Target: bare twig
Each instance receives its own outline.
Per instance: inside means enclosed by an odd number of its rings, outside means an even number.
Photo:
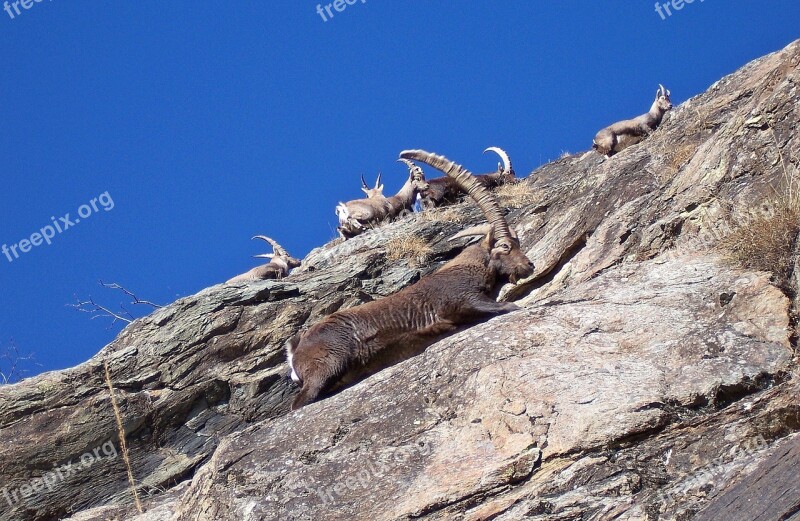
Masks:
[[[32,360],[34,356],[30,355],[22,356],[16,344],[12,338],[8,346],[2,349],[0,353],[0,385],[8,384],[16,382],[22,379],[23,375],[26,371],[20,368],[20,362],[25,361]]]
[[[67,304],[80,312],[91,314],[91,319],[102,318],[113,318],[109,328],[113,326],[118,321],[123,321],[130,324],[133,320],[133,318],[128,311],[123,308],[123,312],[127,317],[117,313],[115,313],[103,306],[96,303],[91,296],[87,301],[81,301],[76,295],[76,304]]]
[[[120,411],[116,399],[113,386],[110,375],[108,361],[104,360],[105,378],[110,394],[110,398],[117,424],[120,447],[124,462],[126,466],[129,481],[137,509],[139,513],[143,513],[143,508],[138,493],[135,480],[133,473],[126,441],[124,428]]]
[[[132,304],[139,304],[148,305],[158,309],[164,307],[146,300],[141,300],[133,293],[122,286],[116,283],[104,283],[102,280],[98,281],[101,286],[111,289],[116,289],[121,291],[132,298],[133,298]]]
[[[76,304],[67,304],[78,311],[92,315],[91,319],[100,318],[108,318],[112,319],[109,329],[119,321],[130,323],[134,320],[134,316],[122,304],[118,305],[121,311],[112,311],[109,307],[98,304],[91,296],[86,300],[81,300],[76,296]],[[121,291],[126,295],[133,299],[131,304],[136,305],[146,305],[156,309],[163,307],[150,301],[139,299],[135,294],[124,287],[116,283],[105,283],[101,280],[97,282],[104,288]]]

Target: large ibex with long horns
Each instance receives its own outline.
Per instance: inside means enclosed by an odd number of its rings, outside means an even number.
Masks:
[[[421,206],[426,209],[437,207],[458,202],[464,194],[453,178],[445,176],[428,181],[429,189],[419,196]],[[499,155],[501,159],[496,172],[474,176],[481,185],[490,189],[508,183],[515,183],[517,179],[510,159],[506,151],[498,147],[489,147],[483,153],[491,151]]]
[[[661,123],[666,112],[672,108],[670,97],[670,91],[659,85],[655,100],[648,112],[632,119],[617,122],[599,131],[593,141],[593,148],[599,153],[610,157],[630,146],[639,143],[656,130]]]
[[[316,400],[322,393],[350,383],[421,352],[425,347],[462,326],[519,309],[514,303],[496,301],[496,295],[502,281],[514,282],[532,275],[535,267],[521,250],[518,238],[506,221],[500,208],[490,192],[467,170],[443,157],[419,150],[401,152],[401,159],[424,162],[445,173],[479,205],[488,221],[488,233],[480,243],[468,247],[438,270],[394,295],[329,315],[301,335],[297,335],[287,342],[287,355],[293,381],[303,384],[291,407],[296,409]]]
[[[339,221],[338,233],[345,239],[351,238],[363,232],[370,227],[397,216],[404,210],[411,210],[418,194],[428,189],[428,184],[421,169],[412,163],[401,160],[406,163],[409,168],[409,178],[397,194],[389,197],[372,197],[341,203],[337,206],[336,211]]]
[[[280,279],[288,276],[290,270],[301,265],[301,261],[293,257],[282,247],[274,240],[266,236],[259,235],[252,238],[266,241],[273,247],[273,253],[255,255],[254,258],[268,258],[272,260],[268,263],[254,268],[227,281],[227,283],[248,282],[270,279]]]

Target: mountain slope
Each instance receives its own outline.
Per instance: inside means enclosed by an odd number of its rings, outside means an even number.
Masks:
[[[517,300],[525,309],[476,326],[435,344],[420,356],[382,372],[341,393],[289,415],[287,407],[296,389],[287,378],[282,343],[297,331],[333,311],[396,292],[453,257],[462,245],[445,239],[481,217],[470,202],[458,206],[464,222],[445,213],[415,215],[342,244],[329,244],[310,253],[302,271],[285,280],[209,288],[133,323],[93,359],[80,366],[0,388],[0,484],[17,492],[53,468],[118,438],[102,364],[107,359],[121,408],[135,475],[148,513],[135,515],[122,458],[106,457],[21,500],[0,503],[0,519],[343,519],[748,519],[790,519],[800,502],[789,463],[797,459],[800,425],[793,313],[798,271],[773,275],[756,269],[758,259],[736,265],[725,254],[752,220],[773,218],[790,198],[787,179],[797,175],[800,142],[797,138],[800,41],[785,49],[751,63],[670,112],[662,127],[644,142],[608,160],[591,152],[563,158],[533,171],[518,194],[499,198],[538,272],[532,280],[504,290],[503,298]],[[408,236],[422,237],[432,247],[426,263],[385,260],[386,245]]]

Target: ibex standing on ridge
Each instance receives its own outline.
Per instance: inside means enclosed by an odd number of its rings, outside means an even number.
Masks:
[[[418,194],[429,188],[421,169],[412,163],[401,160],[409,166],[409,178],[397,194],[389,197],[375,197],[350,201],[346,203],[339,203],[336,209],[336,213],[339,219],[338,233],[345,239],[351,238],[365,231],[369,226],[377,224],[387,219],[398,216],[404,210],[411,209]]]
[[[643,140],[661,124],[664,114],[672,108],[670,97],[670,91],[665,89],[663,85],[659,85],[655,100],[652,105],[649,112],[633,119],[620,121],[599,131],[594,139],[593,148],[599,153],[610,157],[626,148]]]
[[[419,197],[422,208],[427,209],[458,202],[463,193],[456,182],[451,178],[446,176],[428,181],[429,189]],[[496,147],[489,147],[484,152],[492,151],[498,154],[502,161],[502,165],[498,164],[497,172],[475,176],[478,182],[487,188],[491,188],[508,183],[513,183],[517,181],[509,156],[503,149]]]
[[[273,253],[256,255],[253,257],[260,258],[267,258],[271,259],[269,263],[254,268],[227,281],[226,283],[249,282],[270,279],[280,279],[288,276],[290,270],[301,265],[301,261],[293,257],[274,240],[262,235],[251,238],[258,239],[268,242],[273,248]]]
[[[468,247],[438,270],[394,295],[329,315],[301,335],[297,335],[287,342],[287,356],[293,380],[303,385],[292,405],[294,410],[316,400],[323,391],[330,390],[337,384],[346,385],[388,366],[416,355],[433,342],[462,326],[519,309],[514,303],[498,303],[495,296],[500,283],[507,280],[514,283],[531,275],[534,270],[533,264],[521,250],[516,234],[509,227],[498,204],[489,191],[467,170],[443,157],[419,150],[401,152],[401,158],[424,162],[443,172],[457,183],[481,208],[488,221],[488,233],[480,243]]]

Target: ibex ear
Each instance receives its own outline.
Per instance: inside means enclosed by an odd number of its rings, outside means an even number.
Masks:
[[[369,189],[365,188],[361,188],[362,191],[367,195],[369,195],[370,191]]]
[[[490,227],[488,232],[482,242],[482,247],[494,253],[494,227]]]

